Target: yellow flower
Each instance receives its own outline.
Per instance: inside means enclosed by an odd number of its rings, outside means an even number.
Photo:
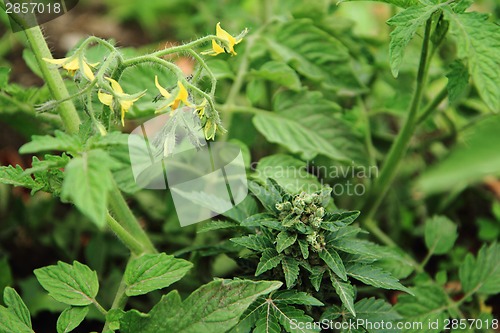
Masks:
[[[81,70],[85,78],[90,81],[93,81],[95,78],[91,68],[96,66],[100,63],[89,64],[86,60],[84,56],[79,56],[76,54],[72,55],[72,56],[60,59],[55,59],[43,58],[43,60],[49,63],[57,65],[67,70],[72,77],[77,70]]]
[[[205,113],[205,109],[207,105],[207,101],[205,97],[201,103],[201,104],[195,106],[195,111],[200,119],[202,119]]]
[[[141,92],[133,95],[125,94],[122,88],[119,83],[115,80],[110,78],[105,78],[110,82],[113,91],[113,95],[99,91],[98,96],[99,100],[105,105],[109,106],[112,110],[116,105],[113,104],[114,101],[119,103],[120,106],[122,126],[124,126],[124,121],[125,113],[132,107],[133,103],[143,96],[146,91]]]
[[[159,91],[161,95],[167,99],[168,103],[157,110],[156,112],[160,112],[166,108],[171,107],[171,111],[175,110],[180,107],[181,102],[187,106],[193,106],[188,100],[188,96],[189,96],[188,92],[184,86],[179,80],[177,83],[177,94],[175,95],[171,94],[164,88],[158,83],[158,78],[155,74],[155,84]]]
[[[206,140],[210,140],[215,138],[215,136],[217,129],[217,124],[212,121],[211,119],[207,119],[207,120],[204,127],[204,132]]]
[[[216,40],[212,40],[212,49],[201,53],[204,54],[215,56],[221,53],[230,53],[233,55],[237,55],[234,49],[234,45],[240,43],[244,34],[246,34],[246,30],[239,36],[235,38],[226,31],[222,29],[219,22],[216,26],[216,36],[225,41],[224,45],[220,45]]]

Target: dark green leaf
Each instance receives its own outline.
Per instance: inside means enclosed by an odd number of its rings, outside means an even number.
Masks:
[[[320,258],[324,261],[333,272],[343,280],[346,281],[347,279],[346,270],[342,261],[342,260],[338,254],[334,249],[329,248],[325,248],[318,253]]]
[[[293,245],[297,239],[297,235],[298,234],[285,231],[281,231],[277,236],[276,241],[276,249],[278,253],[282,252],[287,248]]]
[[[352,315],[356,316],[354,305],[354,290],[353,286],[349,283],[340,281],[333,273],[330,273],[330,279],[335,290],[337,294],[340,298],[343,304],[348,310]]]
[[[282,267],[285,277],[286,285],[288,289],[292,288],[295,284],[297,280],[299,273],[299,264],[297,260],[293,258],[286,256],[285,255],[281,261]]]
[[[252,250],[260,252],[273,248],[272,242],[266,237],[262,235],[250,235],[229,239],[234,243]]]
[[[461,265],[459,271],[459,275],[463,290],[467,293],[472,293],[476,292],[481,294],[490,295],[496,294],[500,292],[500,265],[498,265],[498,258],[500,258],[500,244],[494,243],[489,246],[485,244],[479,251],[476,257],[471,254],[467,254],[464,261]]]
[[[276,267],[280,262],[282,258],[282,256],[277,253],[274,249],[268,249],[263,252],[261,258],[257,267],[255,275],[257,276],[271,269]]]
[[[347,274],[352,277],[366,284],[379,288],[405,291],[411,294],[411,291],[405,287],[395,278],[388,273],[377,267],[370,265],[355,264],[347,267]]]

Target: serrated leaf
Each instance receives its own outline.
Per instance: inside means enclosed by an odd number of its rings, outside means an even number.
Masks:
[[[297,234],[295,233],[291,233],[286,231],[282,231],[277,235],[276,240],[276,249],[278,253],[282,252],[287,248],[293,245],[297,239]]]
[[[33,157],[32,162],[32,167],[25,170],[23,175],[29,175],[33,174],[50,169],[59,168],[64,168],[70,160],[70,157],[64,153],[60,156],[52,155],[45,155],[44,160],[40,160],[35,156]]]
[[[288,289],[292,288],[295,284],[297,280],[299,273],[299,265],[298,261],[293,258],[291,258],[287,256],[285,256],[281,261],[282,267],[285,277],[286,285]]]
[[[344,137],[342,120],[332,117],[332,110],[338,109],[338,106],[322,98],[321,94],[317,92],[305,92],[298,94],[289,91],[285,91],[278,94],[275,98],[274,106],[275,112],[262,112],[253,117],[253,122],[259,132],[264,135],[269,142],[281,144],[293,153],[300,153],[306,160],[321,154],[336,160],[345,160],[349,158],[342,153],[346,143],[341,139]]]
[[[275,206],[277,203],[281,201],[281,197],[276,195],[267,189],[263,186],[251,180],[248,184],[250,190],[254,195],[262,204],[267,211],[276,213],[278,212]]]
[[[241,222],[248,217],[258,213],[258,209],[256,200],[252,196],[248,196],[241,202],[235,206],[231,209],[223,213],[224,216],[228,217],[237,222]]]
[[[272,298],[275,303],[292,304],[308,305],[315,306],[323,306],[324,304],[316,298],[305,292],[301,292],[294,290],[289,290],[285,291],[279,291],[274,293]]]
[[[206,232],[211,231],[226,229],[231,229],[240,228],[240,226],[238,223],[230,221],[223,221],[218,220],[214,221],[210,221],[206,223],[200,224],[197,230],[197,233],[202,233]]]
[[[274,82],[284,87],[286,87],[292,90],[297,91],[301,89],[301,83],[299,78],[297,74],[291,67],[286,64],[282,62],[276,61],[267,62],[257,70],[250,71],[249,76],[254,77],[261,78],[270,81]]]
[[[264,225],[268,222],[278,222],[277,218],[273,215],[268,213],[259,213],[248,217],[241,222],[241,226],[246,227],[260,227]]]
[[[72,265],[59,261],[57,265],[53,265],[33,270],[41,286],[50,293],[48,294],[58,301],[69,305],[82,306],[92,304],[95,300],[99,287],[99,285],[96,272],[91,270],[89,267],[76,261]]]
[[[464,261],[460,266],[459,271],[459,275],[463,290],[467,293],[472,293],[476,292],[481,294],[492,295],[500,292],[500,265],[498,265],[498,259],[500,256],[500,246],[497,242],[490,245],[483,245],[475,257],[471,254],[467,254]]]
[[[282,256],[277,253],[274,249],[268,249],[263,252],[256,270],[255,276],[257,276],[271,269],[276,267],[280,262],[282,258]]]
[[[467,69],[461,61],[455,61],[450,64],[450,70],[447,74],[448,82],[447,86],[449,101],[452,104],[456,103],[460,98],[464,96],[465,91],[469,84],[469,74]]]
[[[356,312],[354,306],[354,290],[353,286],[349,283],[340,281],[332,272],[329,275],[333,286],[337,294],[340,298],[343,304],[352,315],[356,317]]]
[[[32,153],[55,150],[56,151],[77,152],[82,149],[82,145],[77,136],[73,136],[61,131],[55,131],[53,136],[48,135],[42,136],[38,136],[36,135],[32,137],[32,141],[25,144],[19,149],[20,154]]]
[[[262,235],[247,235],[249,236],[244,236],[230,239],[231,242],[255,251],[262,252],[269,249],[273,248],[272,242],[266,237]]]
[[[450,220],[444,216],[434,216],[433,218],[426,221],[425,228],[425,242],[428,249],[430,253],[439,254],[444,254],[448,252],[453,246],[455,242],[458,237],[457,228],[455,224]]]
[[[94,223],[102,229],[105,225],[105,217],[107,209],[107,202],[108,192],[113,188],[113,179],[110,170],[111,163],[110,158],[103,150],[93,150],[71,160],[66,167],[61,196],[64,200],[69,200],[74,203],[77,208]]]
[[[312,324],[313,318],[305,314],[304,311],[288,305],[280,304],[273,303],[273,309],[275,314],[278,319],[280,324],[284,327],[287,332],[296,333],[302,333],[319,332],[320,330],[319,328],[313,329],[309,329],[308,326],[313,326]],[[308,323],[311,325],[306,325]]]
[[[274,313],[271,311],[267,311],[265,316],[260,317],[257,321],[253,333],[282,333],[281,328],[278,320]],[[270,305],[268,305],[268,309],[272,309]]]
[[[320,289],[324,273],[325,273],[325,268],[319,267],[313,267],[312,271],[309,277],[311,283],[317,292],[318,291],[321,290]]]
[[[417,322],[425,324],[426,323],[438,321],[439,325],[437,328],[424,326],[425,331],[431,333],[437,333],[442,331],[444,323],[444,320],[448,318],[446,311],[448,304],[445,292],[439,286],[419,286],[411,289],[414,296],[406,294],[399,295],[397,304],[393,308],[403,317],[405,322]],[[406,329],[402,332],[409,333],[415,333],[422,332],[422,329],[415,327],[412,329]]]
[[[36,181],[29,175],[25,174],[23,169],[18,165],[14,166],[11,165],[7,166],[0,166],[0,183],[16,186],[20,186],[25,187],[31,189],[39,189],[43,188],[43,184]]]
[[[10,287],[6,287],[4,290],[4,302],[8,307],[8,309],[14,313],[16,317],[20,319],[26,326],[30,328],[32,327],[30,313],[27,307],[19,295],[16,290]]]
[[[162,289],[179,280],[192,268],[193,264],[185,260],[176,258],[165,254],[164,252],[159,254],[144,254],[130,261],[126,268],[124,278],[127,285],[125,292],[127,296],[135,296],[145,294],[154,290]]]
[[[457,41],[458,53],[457,51],[458,58],[467,60],[469,71],[479,94],[484,101],[493,112],[498,112],[500,109],[500,76],[500,54],[498,50],[500,47],[500,27],[495,23],[488,21],[488,15],[475,12],[457,13],[448,8],[444,9],[445,18],[450,21],[450,31],[455,37]]]
[[[397,14],[387,21],[388,25],[395,27],[390,36],[389,52],[391,69],[393,76],[398,78],[399,71],[404,55],[405,50],[410,41],[412,40],[417,31],[431,16],[435,12],[441,7],[445,5],[442,4],[425,6],[419,5],[412,6]]]
[[[364,326],[368,333],[399,332],[401,331],[397,329],[375,329],[375,323],[382,323],[380,322],[389,323],[393,323],[393,327],[395,327],[398,320],[402,319],[402,316],[398,314],[390,304],[383,300],[372,297],[359,300],[354,305],[357,315],[356,320],[363,320],[368,324]],[[384,326],[389,328],[389,324]]]
[[[26,306],[20,297],[14,289],[10,287],[6,287],[4,290],[4,302],[8,307],[6,308],[0,305],[0,332],[5,333],[35,333],[31,328],[31,321],[29,312]]]
[[[343,280],[346,281],[347,279],[346,270],[342,261],[342,260],[339,255],[334,249],[330,248],[326,248],[321,250],[318,254],[320,258],[324,261],[333,272]]]
[[[345,211],[347,212],[333,213],[329,213],[325,216],[322,225],[321,223],[321,228],[327,230],[332,231],[336,231],[349,225],[353,223],[360,214],[360,211]]]
[[[401,8],[406,8],[419,4],[419,0],[373,0],[375,1],[394,5]],[[363,1],[365,0],[342,0],[337,3],[340,4],[346,2]]]
[[[402,285],[398,280],[388,273],[377,267],[370,265],[355,264],[347,267],[347,274],[352,277],[366,284],[379,288],[397,290],[404,291],[411,294],[410,290]]]
[[[83,307],[71,307],[64,310],[59,317],[57,321],[57,333],[67,333],[72,331],[79,326],[86,316],[89,310],[87,306]]]
[[[308,259],[309,255],[309,245],[306,240],[301,239],[297,239],[299,240],[297,241],[299,245],[300,250],[304,259]]]
[[[165,332],[188,333],[194,332],[217,333],[227,331],[237,323],[239,318],[251,303],[255,301],[258,296],[267,294],[272,291],[278,289],[283,283],[274,281],[224,280],[218,279],[199,288],[181,303],[178,294],[164,296],[147,315],[141,314],[135,310],[127,311],[120,320],[120,333],[150,333]]]

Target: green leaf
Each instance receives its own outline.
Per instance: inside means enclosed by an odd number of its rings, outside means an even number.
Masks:
[[[271,269],[276,267],[280,262],[282,258],[282,256],[277,253],[274,249],[268,249],[263,252],[258,265],[256,271],[255,275],[257,276]]]
[[[475,123],[462,133],[462,142],[452,148],[451,152],[442,160],[435,165],[427,169],[420,177],[417,182],[417,189],[427,195],[464,188],[468,185],[483,181],[485,177],[490,176],[500,175],[500,157],[497,146],[493,143],[497,142],[500,129],[500,116],[494,115]]]
[[[267,62],[257,70],[250,71],[249,76],[254,77],[261,78],[266,80],[271,81],[295,91],[299,91],[301,88],[301,83],[299,78],[295,71],[291,67],[286,64],[282,62],[276,61]]]
[[[297,239],[297,233],[291,233],[286,231],[282,231],[277,235],[276,240],[276,250],[280,253],[284,251],[287,248],[293,245]]]
[[[0,183],[16,186],[20,186],[32,189],[39,189],[43,188],[43,184],[40,183],[35,180],[29,175],[25,174],[25,170],[24,170],[18,165],[14,166],[10,165],[11,166],[0,166]]]
[[[389,303],[381,299],[377,299],[373,297],[370,298],[365,298],[360,300],[354,304],[357,316],[356,319],[362,319],[368,322],[372,322],[373,324],[377,322],[394,322],[403,318],[399,315]],[[369,329],[368,332],[378,332],[378,330]]]
[[[425,228],[425,242],[427,247],[431,253],[438,254],[444,254],[453,248],[455,242],[458,237],[457,228],[455,224],[450,220],[443,216],[434,216],[433,218],[426,221]]]
[[[60,156],[54,155],[45,155],[44,160],[40,160],[35,156],[33,156],[32,163],[32,167],[25,170],[24,173],[25,175],[29,175],[52,169],[56,169],[63,168],[69,163],[70,157],[64,153]]]
[[[0,90],[3,89],[5,89],[8,84],[9,76],[9,74],[11,70],[10,68],[1,66],[3,67],[0,67]]]
[[[299,333],[319,332],[319,329],[307,329],[306,323],[312,324],[313,318],[305,314],[304,311],[296,308],[295,307],[282,304],[273,304],[273,309],[275,314],[278,319],[279,323],[284,327],[287,332]]]
[[[152,291],[164,288],[181,279],[192,267],[192,263],[182,259],[178,259],[173,256],[166,255],[164,252],[159,254],[144,254],[139,257],[133,259],[127,266],[124,277],[127,287],[125,291],[127,296],[135,296],[145,294]]]
[[[327,230],[332,231],[336,231],[349,225],[353,223],[360,214],[360,211],[345,211],[347,212],[333,213],[329,213],[325,216],[322,225],[321,223],[321,228]]]
[[[360,142],[352,130],[340,117],[336,117],[334,112],[340,110],[336,104],[326,100],[319,92],[306,92],[296,93],[289,91],[282,91],[275,96],[274,103],[274,112],[263,112],[256,114],[253,118],[253,122],[257,129],[270,142],[285,146],[291,153],[300,153],[304,159],[311,159],[320,154],[324,155],[333,159],[346,161],[350,158],[342,152],[351,150],[352,156],[363,155],[358,153],[365,148],[360,148]]]
[[[480,294],[489,295],[500,293],[500,265],[498,265],[498,259],[500,256],[500,246],[498,243],[494,243],[488,246],[485,243],[479,251],[476,257],[469,253],[465,258],[459,269],[459,275],[463,290],[467,293],[472,293],[476,292]]]
[[[13,312],[26,326],[30,328],[32,327],[30,313],[27,307],[19,295],[16,290],[10,287],[6,287],[4,290],[4,303],[8,306],[9,310]]]
[[[198,226],[197,233],[202,233],[210,231],[226,229],[229,229],[240,228],[240,226],[238,223],[230,221],[223,221],[217,220],[215,221],[209,221]]]
[[[47,135],[43,136],[38,136],[36,135],[32,137],[32,141],[27,143],[20,148],[19,151],[21,154],[32,153],[55,150],[56,151],[74,152],[78,152],[82,149],[82,145],[78,137],[67,134],[64,132],[56,130],[54,134],[56,136],[51,136]]]
[[[425,6],[419,5],[412,6],[397,14],[388,20],[387,23],[395,28],[390,35],[389,53],[390,59],[391,70],[394,77],[398,77],[399,71],[404,55],[405,49],[416,33],[419,27],[423,25],[431,16],[435,12],[441,7],[445,5],[443,4]]]
[[[448,79],[447,90],[448,90],[449,102],[452,104],[456,103],[464,94],[469,84],[469,74],[467,69],[462,62],[457,60],[451,63],[450,67],[450,71],[446,75]]]
[[[445,18],[450,21],[450,31],[455,37],[457,41],[457,54],[458,58],[467,60],[469,71],[479,94],[484,101],[493,112],[498,112],[500,109],[500,76],[500,54],[498,50],[500,47],[500,27],[496,24],[488,20],[488,15],[474,12],[462,13],[456,13],[448,8],[444,9]]]
[[[286,285],[288,289],[292,288],[295,284],[297,280],[299,273],[299,263],[296,259],[286,256],[281,260],[282,267],[285,277]]]
[[[311,283],[315,289],[317,291],[321,290],[320,289],[324,273],[325,273],[325,268],[319,267],[313,267],[312,273],[310,274],[309,278]]]
[[[301,292],[294,290],[289,290],[285,291],[279,291],[274,293],[272,297],[275,303],[281,303],[289,305],[292,304],[306,305],[317,306],[323,306],[324,304],[316,298],[305,292]]]
[[[337,294],[340,298],[343,304],[352,315],[356,317],[356,312],[354,306],[354,290],[353,286],[349,283],[340,281],[335,275],[330,272],[330,279],[335,290]]]
[[[342,261],[342,260],[337,252],[333,249],[329,248],[325,248],[318,253],[320,258],[324,261],[333,272],[343,280],[346,281],[347,279],[346,270]]]
[[[283,283],[275,281],[261,281],[257,282],[245,280],[226,280],[218,279],[201,287],[195,291],[186,299],[182,303],[177,292],[172,292],[162,298],[147,315],[141,314],[135,310],[129,311],[120,319],[120,333],[150,333],[165,332],[188,333],[195,332],[218,333],[227,331],[237,323],[239,318],[251,303],[255,301],[258,296],[267,294],[272,291],[278,289]]]
[[[407,8],[411,6],[418,5],[420,1],[416,0],[372,0],[376,2],[381,2],[394,5],[401,8]],[[342,0],[337,3],[340,4],[345,2],[362,1],[366,1],[364,0]]]
[[[398,280],[388,273],[377,267],[370,265],[355,264],[347,267],[347,274],[352,277],[366,284],[379,288],[397,290],[403,291],[407,292],[411,294],[410,290],[402,285]]]
[[[4,302],[8,307],[6,308],[0,305],[0,332],[5,333],[35,333],[31,328],[31,321],[30,314],[28,309],[20,297],[14,289],[10,287],[6,287],[4,290]]]
[[[260,252],[264,252],[265,250],[272,249],[273,245],[271,241],[266,237],[261,235],[250,235],[234,238],[229,239],[234,243],[252,250]]]
[[[61,197],[65,200],[69,200],[73,202],[78,209],[94,223],[102,229],[105,225],[105,217],[107,209],[107,202],[108,192],[113,188],[113,179],[109,169],[112,164],[108,155],[103,150],[92,150],[70,160],[66,168]]]
[[[298,239],[298,243],[300,248],[300,250],[304,259],[308,259],[309,255],[309,245],[306,240],[300,239]]]
[[[99,288],[99,285],[96,272],[91,270],[89,267],[76,261],[72,265],[59,261],[57,265],[53,265],[33,270],[41,286],[50,293],[48,294],[58,301],[69,305],[80,306],[88,305],[94,302]]]
[[[434,333],[442,332],[444,321],[448,316],[445,309],[448,307],[447,296],[441,287],[429,285],[431,286],[419,286],[411,289],[414,295],[401,294],[398,298],[398,301],[394,308],[399,314],[403,316],[405,322],[409,322],[422,323],[426,326],[426,323],[438,321],[439,325],[437,328],[425,326],[421,328],[415,327],[411,329],[402,330],[406,333],[421,333],[424,328],[425,332]]]
[[[289,155],[281,154],[276,154],[260,159],[254,174],[253,173],[252,178],[264,184],[267,178],[272,178],[289,193],[293,194],[302,191],[310,193],[314,192],[321,188],[321,185],[316,177],[307,171],[307,163],[301,160],[295,158]]]
[[[71,307],[64,310],[59,317],[57,321],[57,333],[67,333],[72,331],[79,326],[86,316],[89,310],[88,306],[83,307]]]

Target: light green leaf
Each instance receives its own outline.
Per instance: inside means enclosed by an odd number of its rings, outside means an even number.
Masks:
[[[207,65],[210,69],[214,75],[217,80],[229,78],[231,79],[234,78],[234,74],[230,67],[228,62],[223,60],[217,59],[211,59],[207,61],[206,60]]]
[[[356,316],[356,312],[354,306],[354,290],[353,286],[349,283],[340,281],[335,275],[330,272],[330,279],[335,290],[337,294],[340,298],[343,304],[352,315]]]
[[[297,233],[291,233],[286,231],[282,231],[277,235],[276,240],[276,250],[280,253],[284,251],[287,248],[293,245],[295,242],[297,238]]]
[[[462,133],[463,142],[453,147],[449,155],[435,165],[430,167],[420,177],[417,182],[417,189],[426,195],[463,188],[470,184],[483,181],[485,177],[500,175],[500,155],[496,144],[500,130],[500,116],[494,115],[478,122],[474,124]]]
[[[182,259],[178,259],[173,256],[166,255],[164,252],[159,254],[144,254],[130,261],[126,269],[124,277],[127,287],[125,292],[127,296],[135,296],[145,294],[152,291],[164,288],[181,279],[192,267],[192,263]]]
[[[83,307],[71,307],[64,310],[59,317],[57,321],[57,333],[67,333],[72,331],[79,326],[86,316],[89,310],[88,305]]]
[[[397,6],[397,7],[406,8],[420,4],[418,0],[372,0],[376,2],[381,2]],[[342,0],[337,3],[340,4],[345,2],[362,1],[367,1],[365,0]]]
[[[66,167],[61,197],[65,200],[69,200],[73,202],[78,209],[94,223],[102,229],[105,225],[105,217],[107,209],[107,199],[109,190],[113,187],[113,179],[110,170],[111,163],[110,158],[103,150],[92,150],[81,155],[71,160]]]
[[[311,159],[317,155],[321,154],[336,160],[355,160],[361,164],[366,159],[361,152],[364,148],[359,139],[352,131],[352,127],[346,124],[339,116],[334,114],[340,109],[336,104],[326,100],[319,92],[302,92],[298,94],[290,91],[284,91],[277,94],[274,100],[274,112],[261,112],[254,116],[253,122],[257,129],[270,142],[285,146],[291,153],[300,153],[304,159]],[[344,151],[349,151],[349,157],[345,155]]]
[[[88,305],[94,302],[99,288],[99,285],[96,272],[91,270],[89,267],[78,262],[74,261],[72,265],[59,261],[57,265],[53,265],[33,270],[41,286],[50,293],[48,294],[58,301],[69,305],[80,306]]]
[[[387,289],[398,290],[404,291],[411,294],[410,290],[402,285],[398,280],[388,273],[377,267],[370,265],[355,264],[347,267],[347,275],[348,275],[366,284],[379,288]]]
[[[162,298],[146,316],[134,310],[128,312],[120,319],[120,333],[150,333],[165,332],[188,333],[196,332],[213,333],[225,332],[235,325],[248,306],[256,300],[258,296],[267,294],[272,291],[278,289],[283,283],[275,281],[270,281],[226,280],[218,279],[201,287],[195,291],[186,299],[182,303],[177,292],[172,292]]]
[[[500,256],[500,244],[494,243],[489,246],[485,244],[479,251],[476,257],[471,254],[467,254],[464,261],[459,268],[459,276],[464,292],[468,293],[472,293],[476,292],[480,294],[491,295],[496,294],[500,292],[500,265],[498,265],[498,259]]]
[[[442,331],[444,323],[444,320],[448,318],[448,315],[445,310],[448,306],[447,297],[443,289],[437,286],[429,285],[431,286],[419,286],[411,289],[414,295],[403,294],[398,297],[398,302],[394,308],[404,319],[405,322],[417,322],[425,324],[426,323],[438,321],[439,325],[438,328],[430,327],[425,326],[421,328],[417,327],[410,329],[402,330],[406,333],[418,333],[425,329],[425,332],[434,333],[438,333]]]
[[[455,224],[450,220],[443,216],[436,216],[431,219],[427,220],[425,226],[425,242],[427,247],[431,253],[438,254],[444,254],[448,252],[453,246],[455,242],[458,237],[457,228]]]
[[[346,281],[347,279],[346,270],[342,261],[342,260],[337,252],[333,249],[329,248],[325,248],[318,253],[320,258],[324,261],[333,272],[343,280]]]
[[[286,285],[288,289],[292,288],[295,284],[297,280],[299,273],[299,263],[296,259],[286,256],[285,255],[281,261],[282,267],[285,277]]]
[[[250,235],[229,239],[234,243],[247,248],[255,251],[262,252],[273,247],[272,242],[266,237],[262,235]]]
[[[23,175],[29,175],[44,171],[49,169],[60,168],[64,168],[70,160],[70,157],[64,153],[60,156],[54,155],[45,155],[44,160],[40,160],[35,156],[33,156],[32,163],[32,167],[25,170]]]
[[[377,322],[394,322],[403,318],[399,315],[389,303],[381,299],[377,299],[373,297],[370,298],[365,298],[360,300],[354,304],[357,316],[356,318],[365,320],[374,324]],[[368,332],[381,332],[378,330],[368,329]]]
[[[282,258],[282,256],[277,253],[274,249],[268,249],[263,252],[261,258],[257,267],[255,275],[257,276],[271,269],[276,267],[280,262]]]
[[[299,78],[295,71],[291,67],[286,64],[282,62],[276,61],[269,61],[257,70],[253,70],[248,74],[252,77],[256,77],[271,81],[295,91],[299,91],[301,88],[301,83]]]
[[[82,149],[82,145],[80,141],[77,136],[73,136],[57,130],[54,134],[55,136],[46,135],[44,136],[38,136],[36,135],[32,137],[32,141],[27,143],[20,148],[19,151],[21,154],[32,153],[55,150],[57,151],[76,152],[80,151]]]
[[[450,31],[455,37],[457,41],[457,54],[459,58],[467,60],[469,71],[479,94],[484,101],[493,112],[500,111],[500,68],[500,54],[498,50],[500,47],[500,27],[496,24],[488,20],[488,15],[474,12],[458,14],[448,8],[444,9],[445,18],[450,21]]]
[[[5,88],[7,86],[9,78],[9,74],[11,70],[10,68],[1,66],[0,69],[0,90]]]
[[[14,289],[10,287],[6,287],[4,290],[4,302],[8,307],[6,308],[0,305],[0,332],[5,333],[35,333],[31,328],[31,321],[30,314],[26,306],[20,297]]]
[[[307,171],[307,163],[301,160],[295,158],[289,155],[281,154],[276,154],[262,158],[258,163],[252,178],[264,184],[267,178],[272,178],[289,193],[293,194],[301,191],[305,191],[309,193],[315,192],[321,188],[321,185],[316,177]]]
[[[44,185],[40,183],[35,180],[29,175],[25,174],[25,170],[24,170],[18,165],[14,166],[10,165],[8,166],[0,166],[0,183],[16,186],[20,186],[25,187],[31,189],[41,189]]]
[[[391,39],[390,40],[389,51],[391,70],[394,77],[398,77],[399,71],[404,55],[405,50],[410,41],[412,40],[417,31],[431,16],[435,12],[441,7],[445,5],[442,4],[425,6],[419,5],[412,6],[397,14],[388,20],[387,23],[395,28],[390,35]]]
[[[275,303],[292,304],[308,305],[315,306],[323,306],[324,304],[316,298],[305,292],[301,292],[294,290],[289,290],[285,291],[278,291],[273,294],[273,299]]]
[[[465,91],[469,84],[469,74],[467,69],[461,61],[453,61],[450,66],[450,70],[447,75],[448,81],[447,87],[449,99],[449,102],[452,104],[457,102],[464,95]]]

